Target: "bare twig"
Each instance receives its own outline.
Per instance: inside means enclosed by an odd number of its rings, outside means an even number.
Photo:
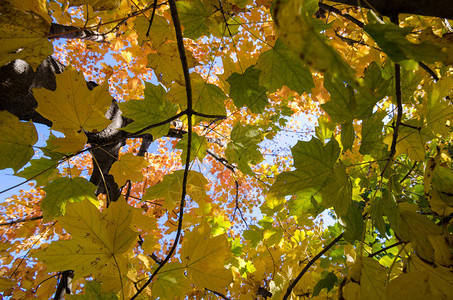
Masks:
[[[321,251],[311,260],[307,263],[307,264],[299,274],[291,283],[288,288],[283,298],[281,299],[285,300],[289,297],[294,287],[295,287],[302,277],[314,263],[332,247],[340,240],[342,239],[343,235],[343,233],[337,237]]]

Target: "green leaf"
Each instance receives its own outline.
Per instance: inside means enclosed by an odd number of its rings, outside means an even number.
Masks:
[[[327,44],[324,37],[315,30],[314,22],[311,17],[312,11],[309,6],[306,5],[306,1],[292,0],[287,1],[278,1],[274,6],[274,19],[277,32],[283,41],[305,64],[318,71],[328,73],[334,77],[338,77],[352,85],[358,86],[358,79],[354,76],[355,72],[352,69],[331,46]]]
[[[450,133],[450,127],[446,124],[453,119],[453,106],[450,100],[446,99],[446,96],[450,96],[453,84],[453,78],[449,77],[443,77],[438,81],[430,85],[427,90],[428,98],[424,104],[424,108],[427,110],[426,119],[426,128],[433,134],[437,136],[440,135],[444,137],[448,137]]]
[[[453,174],[451,169],[441,166],[435,168],[433,177],[432,182],[433,189],[436,190],[441,200],[448,205],[453,206]]]
[[[271,94],[281,88],[285,85],[296,92],[301,95],[305,92],[310,93],[312,88],[314,88],[314,82],[310,70],[301,63],[279,38],[273,48],[260,54],[255,68],[261,70],[261,74],[259,76],[259,84],[265,87]]]
[[[245,240],[250,241],[250,246],[251,248],[255,248],[264,241],[264,230],[255,225],[251,225],[248,230],[244,230],[243,235],[243,236]]]
[[[193,161],[197,157],[201,163],[206,155],[206,152],[208,148],[208,143],[206,137],[200,136],[196,133],[192,131],[192,140],[190,152],[190,161]],[[176,144],[175,148],[183,150],[181,155],[182,165],[186,164],[187,154],[188,138],[187,134]]]
[[[313,296],[314,297],[319,295],[322,289],[326,288],[328,293],[334,287],[338,280],[334,272],[329,272],[324,278],[319,281],[313,289],[312,297]]]
[[[84,178],[79,177],[73,178],[63,177],[55,180],[48,184],[44,189],[46,194],[41,203],[41,207],[45,220],[48,221],[55,217],[61,216],[65,214],[65,208],[68,202],[81,202],[86,199],[90,200],[93,204],[97,205],[98,201],[95,195],[96,186],[95,186]]]
[[[86,282],[84,289],[84,294],[78,295],[68,295],[70,294],[64,295],[69,298],[67,299],[84,300],[89,300],[93,299],[102,300],[117,300],[118,298],[115,292],[106,293],[102,293],[101,288],[101,283],[97,281],[88,281],[90,282]]]
[[[227,159],[229,163],[236,163],[239,169],[245,174],[250,175],[254,174],[249,164],[256,164],[262,161],[263,157],[261,153],[258,149],[258,144],[263,140],[263,136],[256,126],[248,125],[242,125],[241,123],[237,123],[233,128],[231,135],[231,140],[228,144],[225,153]]]
[[[0,151],[0,169],[11,168],[15,171],[17,171],[27,163],[34,155],[33,145],[37,142],[38,138],[36,130],[32,122],[24,123],[26,122],[20,122],[18,118],[12,114],[6,111],[0,111],[0,140],[1,144]]]
[[[165,99],[166,92],[163,87],[159,85],[157,86],[147,82],[145,84],[145,96],[144,100],[132,100],[123,103],[119,103],[119,106],[122,112],[123,116],[133,119],[134,122],[121,129],[130,132],[136,132],[150,125],[162,122],[174,116],[178,110],[176,105]],[[165,124],[145,131],[152,134],[154,139],[156,139],[166,135],[171,127],[169,122]]]
[[[184,28],[184,36],[192,39],[196,39],[203,35],[209,35],[209,18],[213,12],[207,11],[211,6],[205,6],[200,0],[196,0],[192,2],[177,1],[176,5],[181,22],[181,24]]]
[[[372,258],[363,258],[362,263],[363,267],[360,279],[361,291],[361,295],[364,296],[366,295],[366,299],[375,300],[380,300],[385,299],[386,285],[385,285],[387,278],[386,273],[386,269],[382,266],[377,261]]]
[[[382,121],[386,114],[382,112],[377,112],[367,119],[363,120],[362,125],[362,129],[361,133],[362,139],[360,147],[359,152],[364,155],[369,154],[376,158],[380,158],[384,157],[387,152],[387,147],[384,143],[383,128],[384,125]]]
[[[343,147],[343,151],[345,151],[352,148],[355,137],[355,133],[353,123],[351,122],[347,122],[342,124],[341,125],[341,142]]]
[[[251,65],[243,74],[235,73],[231,74],[227,80],[230,85],[230,97],[233,99],[235,106],[239,108],[245,106],[249,108],[253,113],[262,113],[264,109],[268,103],[268,99],[266,94],[267,90],[262,86],[260,86],[258,81],[261,71],[253,68]]]
[[[160,182],[148,188],[142,200],[150,200],[164,198],[165,200],[163,207],[169,210],[174,209],[181,202],[183,180],[184,176],[184,170],[179,170],[164,176],[164,179]],[[187,180],[187,194],[194,200],[198,202],[206,198],[206,193],[205,186],[209,183],[205,177],[201,173],[194,171],[190,171]]]
[[[352,200],[352,185],[346,172],[346,168],[344,164],[340,163],[334,167],[334,177],[323,187],[321,191],[322,197],[322,204],[326,207],[334,207],[336,212],[338,216],[344,216],[348,212],[348,208]]]
[[[57,169],[58,161],[49,159],[42,157],[43,158],[32,160],[30,161],[31,165],[27,167],[22,171],[14,175],[22,177],[28,180],[35,180],[38,187],[39,186],[44,186],[51,181],[59,177],[59,170]]]
[[[345,217],[341,217],[346,226],[344,234],[344,239],[353,245],[356,240],[361,241],[362,239],[364,227],[364,222],[361,209],[359,207],[358,203],[354,201],[349,206]]]
[[[314,218],[322,212],[325,208],[320,205],[322,198],[320,194],[312,190],[308,190],[301,192],[294,198],[288,200],[288,210],[290,215],[300,217],[306,216],[308,214]]]
[[[415,161],[425,161],[425,142],[428,138],[425,133],[427,129],[421,130],[421,123],[416,120],[411,120],[404,123],[409,126],[399,126],[398,134],[398,138],[396,144],[396,155],[407,154],[409,158]],[[384,142],[385,143],[390,146],[392,144],[393,132],[385,137]]]
[[[396,222],[391,222],[391,227],[402,241],[410,241],[417,255],[426,261],[430,262],[434,261],[434,249],[429,239],[429,235],[435,236],[442,233],[442,229],[429,219],[426,217],[416,212],[417,207],[406,203],[399,204],[399,213]]]
[[[355,118],[356,110],[356,102],[353,88],[352,87],[332,78],[325,77],[324,82],[324,86],[330,94],[330,101],[320,106],[328,113],[332,120],[332,121],[340,123],[343,122],[351,122]]]
[[[431,63],[444,60],[446,58],[445,54],[440,47],[431,43],[424,42],[419,44],[413,44],[406,39],[406,36],[412,32],[413,28],[402,28],[397,25],[389,23],[385,24],[375,23],[366,25],[364,29],[375,41],[384,52],[395,62],[400,62],[404,60],[412,59],[416,61],[421,61]]]
[[[272,187],[269,192],[281,195],[286,195],[295,194],[309,188],[320,189],[331,179],[334,174],[334,165],[340,154],[340,148],[335,139],[332,139],[324,146],[321,141],[313,137],[309,142],[299,141],[292,149],[295,171],[285,172],[281,173]]]
[[[152,293],[153,297],[164,299],[173,299],[185,295],[189,288],[189,283],[187,278],[184,274],[184,266],[178,262],[173,262],[165,265],[157,275],[152,285]]]
[[[228,98],[223,91],[216,85],[207,83],[206,80],[197,73],[191,73],[192,94],[193,104],[193,108],[196,112],[212,115],[226,115],[226,110],[224,101]],[[187,106],[187,100],[186,89],[184,85],[177,84],[173,84],[168,92],[168,96],[172,102],[179,104],[181,110],[184,110]],[[204,119],[206,118],[197,117],[197,119]],[[208,120],[212,122],[212,119]]]

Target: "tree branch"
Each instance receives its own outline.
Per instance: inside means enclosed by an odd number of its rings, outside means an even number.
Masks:
[[[151,275],[147,281],[134,295],[131,299],[132,300],[138,297],[143,290],[149,285],[158,273],[174,254],[179,242],[181,236],[182,230],[184,211],[185,203],[185,199],[187,192],[187,183],[190,165],[192,134],[192,118],[193,112],[192,91],[189,70],[184,44],[181,26],[176,6],[175,0],[169,0],[170,10],[176,34],[179,54],[183,70],[186,88],[187,104],[187,109],[183,113],[187,115],[188,121],[188,138],[187,153],[182,186],[182,192],[180,204],[177,233],[173,244],[169,252],[163,261],[162,261]]]
[[[340,240],[342,239],[343,235],[343,233],[337,237],[330,243],[311,260],[307,263],[307,264],[299,274],[293,281],[289,286],[283,298],[281,299],[285,300],[289,297],[294,287],[295,287],[302,277],[314,263],[332,247]]]

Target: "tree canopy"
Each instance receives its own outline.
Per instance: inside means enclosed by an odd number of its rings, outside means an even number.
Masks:
[[[453,299],[453,174],[452,170],[453,8],[447,1],[196,0],[91,0],[4,0],[0,6],[0,168],[24,180],[19,186],[2,185],[0,193],[18,191],[0,201],[1,261],[0,295],[8,299],[331,299]]]

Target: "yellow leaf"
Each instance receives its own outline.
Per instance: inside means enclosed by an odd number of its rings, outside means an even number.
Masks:
[[[0,147],[0,169],[12,168],[16,171],[20,169],[23,166],[33,157],[34,153],[32,146],[37,142],[38,138],[36,130],[33,124],[31,123],[20,122],[18,118],[12,114],[6,111],[0,111],[0,142],[2,147]]]
[[[168,40],[174,40],[174,31],[172,27],[171,28],[166,19],[156,14],[155,13],[152,25],[149,32],[149,36],[145,36],[148,30],[149,24],[149,18],[144,16],[140,15],[136,18],[134,28],[138,35],[138,44],[141,45],[148,40],[152,40],[153,44],[157,47],[162,44]]]
[[[386,292],[387,299],[397,300],[400,299],[408,299],[415,300],[434,299],[433,296],[434,296],[430,290],[429,283],[429,274],[421,271],[414,271],[416,272],[403,273],[396,278],[390,282],[388,288]]]
[[[115,180],[120,187],[125,184],[126,180],[130,180],[134,182],[142,181],[143,175],[141,172],[141,169],[146,167],[147,163],[143,157],[137,156],[132,153],[127,153],[121,156],[119,160],[113,163],[112,168],[111,166],[110,174],[113,175]]]
[[[6,278],[0,278],[0,291],[3,292],[9,289],[15,285],[15,283],[12,279]]]
[[[132,208],[124,201],[113,202],[105,211],[101,212],[87,200],[80,202],[66,204],[66,214],[59,219],[65,230],[71,234],[72,240],[56,241],[52,242],[49,247],[36,253],[34,256],[45,263],[48,271],[60,271],[71,269],[75,271],[75,277],[79,278],[87,275],[96,273],[108,266],[115,271],[114,276],[122,276],[126,273],[120,271],[124,268],[121,262],[125,260],[120,257],[125,256],[127,251],[131,249],[137,237],[137,233],[130,229],[130,225],[132,218]]]
[[[97,87],[90,91],[86,85],[85,79],[82,73],[77,71],[73,68],[68,68],[61,74],[56,76],[57,90],[51,91],[44,89],[35,89],[33,92],[38,104],[37,110],[41,115],[53,122],[52,129],[60,131],[64,133],[83,130],[88,131],[101,131],[112,122],[104,116],[112,102],[112,98],[108,92],[108,84],[107,82],[102,85]]]
[[[69,154],[76,153],[82,150],[87,142],[87,137],[84,132],[67,131],[64,138],[57,138],[49,141],[49,147],[55,147],[53,151],[65,154]]]
[[[217,236],[212,238],[210,234],[211,229],[208,224],[203,224],[194,228],[193,231],[187,234],[184,239],[181,250],[181,259],[183,264],[187,269],[187,273],[192,279],[198,287],[219,291],[230,283],[233,278],[230,270],[225,269],[224,263],[231,255],[230,247],[225,234]]]
[[[169,42],[164,44],[163,44],[156,48],[156,52],[148,55],[148,63],[147,67],[151,67],[160,79],[161,82],[168,86],[173,80],[180,84],[184,84],[183,72],[178,50],[176,42]],[[192,54],[192,53],[186,50],[186,54],[188,62],[188,67],[192,68],[198,65],[198,62]]]
[[[27,5],[14,6],[20,2],[15,0],[13,4],[2,2],[0,9],[0,22],[2,29],[0,32],[0,66],[17,59],[25,60],[29,64],[35,69],[48,56],[52,55],[53,51],[52,43],[47,38],[50,28],[50,24],[49,17],[43,18],[42,11],[38,12]],[[29,8],[28,11],[21,10]]]

